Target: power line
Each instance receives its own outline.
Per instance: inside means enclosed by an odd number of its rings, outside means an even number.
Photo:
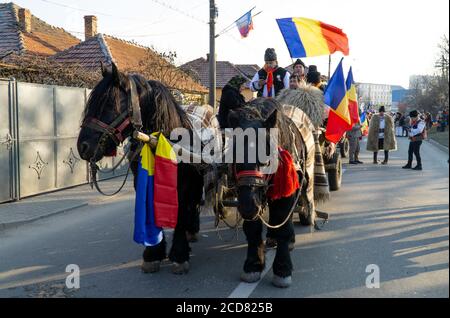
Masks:
[[[93,14],[104,16],[111,17],[119,19],[130,20],[137,21],[135,20],[144,21],[149,21],[146,19],[141,19],[129,17],[125,17],[117,16],[106,13],[101,12],[88,9],[86,9],[74,7],[60,3],[54,1],[46,0],[40,0],[40,1],[54,5],[78,11],[87,12]]]
[[[135,35],[115,34],[116,33],[111,34],[111,35],[118,38],[141,38],[150,37],[165,36],[169,35],[182,33],[186,32],[190,32],[190,30],[184,29],[175,31],[171,32],[163,33],[156,34],[158,33],[152,34],[141,34]],[[67,32],[83,35],[86,33],[79,31],[67,30]]]
[[[169,9],[179,13],[180,14],[192,19],[196,21],[204,24],[208,24],[208,22],[202,20],[192,15],[188,14],[184,11],[180,9],[174,7],[161,1],[157,0],[150,0],[152,1],[155,3],[156,3]]]

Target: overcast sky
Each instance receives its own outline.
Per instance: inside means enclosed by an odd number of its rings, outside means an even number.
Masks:
[[[449,35],[449,0],[327,0],[314,1],[286,0],[215,0],[219,10],[217,33],[256,5],[254,13],[263,12],[254,18],[255,30],[245,39],[241,39],[236,28],[218,38],[216,43],[218,60],[226,60],[238,64],[249,63],[263,65],[264,50],[268,47],[275,47],[280,64],[285,66],[291,63],[290,56],[275,20],[276,18],[295,17],[305,17],[318,20],[342,28],[349,38],[350,46],[350,55],[344,59],[344,67],[353,66],[355,81],[362,82],[393,84],[408,87],[410,74],[432,74],[434,61],[438,55],[437,45],[444,34]],[[161,51],[174,50],[178,53],[177,65],[181,64],[205,55],[209,52],[209,0],[80,0],[76,1],[64,0],[14,0],[16,4],[31,10],[32,14],[53,25],[64,28],[83,40],[83,15],[93,14],[98,16],[99,32],[138,42],[147,46],[153,46]],[[320,71],[325,75],[328,71],[328,56],[313,58],[304,58],[305,64],[317,64]],[[340,53],[334,53],[332,61],[332,72],[342,56]]]

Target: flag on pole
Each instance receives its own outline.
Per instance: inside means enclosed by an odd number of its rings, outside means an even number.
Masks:
[[[365,112],[363,112],[360,117],[361,129],[363,136],[367,136],[368,134],[369,126],[367,117]]]
[[[277,19],[278,25],[288,48],[291,58],[309,57],[313,56],[330,55],[336,51],[340,51],[345,55],[349,55],[349,45],[347,35],[340,29],[331,25],[321,22],[321,21],[298,17],[299,18],[289,18]]]
[[[360,123],[360,118],[359,111],[358,102],[355,84],[353,78],[352,67],[350,67],[347,78],[346,82],[347,94],[349,106],[349,110],[351,122],[352,127],[355,123]]]
[[[253,30],[253,26],[252,13],[253,8],[236,21],[236,26],[237,26],[242,38],[246,38],[251,30]]]
[[[155,155],[146,143],[141,151],[137,177],[135,207],[135,216],[134,241],[145,246],[153,246],[159,244],[162,240],[163,236],[162,231],[163,227],[173,228],[177,225],[178,211],[177,174],[177,167],[176,156],[169,141],[161,134],[159,134],[157,148]]]
[[[325,104],[329,106],[330,110],[327,125],[325,136],[330,142],[336,143],[340,140],[345,132],[352,128],[349,110],[349,106],[346,85],[342,65],[343,58],[339,64],[329,82],[324,95]]]

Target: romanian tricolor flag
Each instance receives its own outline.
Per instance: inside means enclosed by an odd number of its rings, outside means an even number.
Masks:
[[[353,78],[352,67],[350,67],[346,82],[347,94],[349,106],[349,110],[352,127],[355,124],[360,122],[360,118],[359,111],[358,102],[355,84]]]
[[[336,51],[340,51],[345,55],[349,55],[349,47],[347,35],[340,29],[320,21],[304,18],[285,18],[276,20],[283,36],[292,58],[307,57],[325,55],[330,55]]]
[[[325,136],[330,142],[337,143],[341,139],[344,133],[352,128],[351,120],[349,111],[349,107],[346,84],[343,71],[342,64],[343,59],[342,58],[336,70],[330,80],[324,95],[325,104],[329,106],[330,110],[328,120]]]
[[[363,136],[367,136],[368,134],[369,126],[367,117],[365,112],[363,112],[360,117],[361,129]]]
[[[237,20],[236,21],[236,26],[237,26],[242,38],[246,38],[251,30],[253,30],[252,11],[254,9],[252,9]]]
[[[163,227],[175,228],[178,216],[177,169],[176,155],[167,139],[159,133],[158,144],[154,155],[149,145],[145,144],[140,155],[141,159],[139,163],[138,170],[136,188],[134,240],[138,243],[147,246],[153,246],[159,244],[163,237],[162,231]]]

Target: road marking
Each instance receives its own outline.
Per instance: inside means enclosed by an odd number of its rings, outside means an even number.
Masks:
[[[266,268],[264,270],[261,275],[261,279],[257,282],[253,283],[249,283],[241,282],[228,297],[229,298],[248,298],[256,288],[268,272],[272,267],[271,265],[273,262],[275,257],[276,251],[276,249],[271,249],[266,252],[265,259]]]

